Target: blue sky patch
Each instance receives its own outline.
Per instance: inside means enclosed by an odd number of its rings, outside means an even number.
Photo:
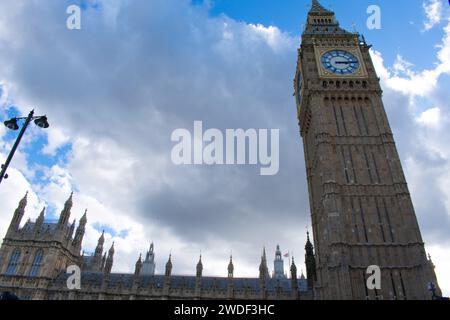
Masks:
[[[392,65],[395,61],[397,54],[401,54],[407,61],[414,61],[418,70],[432,68],[436,60],[434,46],[442,40],[442,28],[434,28],[426,32],[423,31],[423,23],[426,18],[422,5],[423,1],[398,0],[394,1],[380,1],[374,2],[370,0],[355,0],[337,1],[321,0],[320,3],[325,7],[335,12],[336,16],[342,27],[350,31],[356,31],[364,35],[368,43],[372,44],[376,50],[382,52],[387,65]],[[311,6],[311,1],[286,0],[282,2],[271,0],[211,0],[212,7],[209,13],[213,16],[224,14],[236,20],[255,24],[272,25],[296,37],[300,37],[303,25],[306,21],[307,13]],[[381,30],[368,30],[367,25],[368,18],[367,9],[373,3],[381,7]],[[417,50],[417,42],[421,42],[421,48],[429,48],[429,50]],[[205,2],[203,0],[193,0],[192,3],[198,5]],[[401,11],[401,20],[397,15]]]
[[[104,232],[111,235],[112,237],[117,238],[125,239],[129,234],[129,230],[123,230],[117,231],[112,228],[109,226],[98,223],[95,223],[93,226],[94,229],[101,233],[101,232],[105,231]]]
[[[81,7],[82,11],[86,11],[89,9],[100,10],[101,8],[101,4],[99,1],[95,0],[81,0],[80,3],[80,9]]]

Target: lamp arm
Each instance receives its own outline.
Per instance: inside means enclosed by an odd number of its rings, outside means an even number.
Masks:
[[[29,118],[27,117],[17,117],[12,119],[21,120],[26,120]],[[38,119],[44,117],[42,116],[33,116],[30,121]]]

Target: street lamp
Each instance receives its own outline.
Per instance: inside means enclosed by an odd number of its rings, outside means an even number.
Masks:
[[[4,122],[4,125],[9,129],[15,131],[19,130],[18,120],[25,120],[25,123],[21,130],[17,139],[5,163],[6,164],[1,165],[0,184],[4,178],[7,179],[9,175],[6,172],[22,138],[31,121],[34,120],[34,123],[41,128],[45,129],[49,127],[48,120],[46,116],[40,116],[34,117],[34,110],[32,110],[27,117],[23,117],[13,118]]]
[[[436,300],[436,288],[433,282],[430,282],[428,285],[428,289],[432,294],[432,300]]]

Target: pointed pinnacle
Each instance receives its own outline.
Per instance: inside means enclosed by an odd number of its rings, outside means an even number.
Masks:
[[[71,192],[70,196],[66,201],[65,205],[67,206],[68,205],[72,205],[73,203],[73,192]]]
[[[330,10],[325,9],[319,2],[318,0],[312,0],[312,3],[310,12],[327,12]]]
[[[114,244],[115,244],[113,241],[111,248],[109,249],[109,253],[112,254],[114,253]]]
[[[81,218],[80,221],[80,225],[86,225],[87,221],[87,212],[86,210],[84,214]]]
[[[23,207],[27,205],[27,203],[28,191],[27,191],[24,197],[20,200],[19,205],[21,207]]]

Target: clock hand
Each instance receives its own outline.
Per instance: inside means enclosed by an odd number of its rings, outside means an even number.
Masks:
[[[334,63],[338,64],[344,64],[359,63],[356,61],[338,61]]]

